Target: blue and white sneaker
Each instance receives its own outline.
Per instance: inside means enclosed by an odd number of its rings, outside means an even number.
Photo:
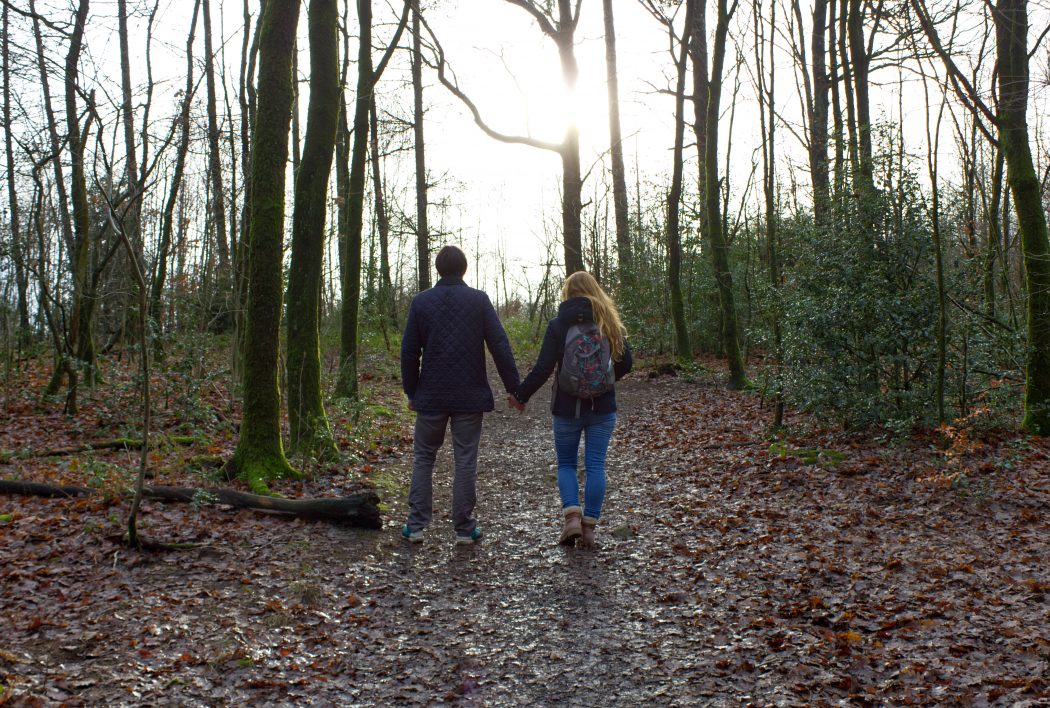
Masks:
[[[456,545],[470,545],[479,542],[483,535],[479,526],[476,526],[469,535],[457,535],[456,540]]]
[[[423,530],[413,531],[410,530],[407,524],[402,527],[401,534],[403,538],[412,543],[422,543],[424,539]]]

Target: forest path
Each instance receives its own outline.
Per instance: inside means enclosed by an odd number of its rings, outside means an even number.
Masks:
[[[397,634],[383,633],[386,646],[378,652],[365,647],[347,662],[370,683],[354,688],[353,698],[366,703],[459,701],[484,705],[641,705],[652,701],[691,704],[698,698],[689,687],[693,672],[679,651],[668,648],[666,640],[682,633],[679,621],[666,612],[666,577],[655,576],[646,546],[655,540],[646,528],[640,536],[636,530],[653,525],[651,471],[614,438],[608,461],[608,493],[596,551],[590,551],[557,545],[560,516],[549,409],[549,388],[544,386],[523,415],[508,410],[501,400],[485,420],[479,457],[478,518],[485,535],[480,545],[455,546],[449,517],[452,467],[449,439],[440,453],[435,472],[435,517],[422,544],[407,544],[392,530],[385,531],[371,571],[376,604],[368,619],[373,627],[399,627]],[[642,380],[627,380],[618,386],[619,428],[630,428],[635,411],[659,390]],[[393,473],[398,479],[409,480],[411,460],[408,455]],[[391,516],[399,527],[406,506],[402,498]]]
[[[388,523],[378,533],[209,506],[147,504],[144,516],[148,528],[204,544],[188,552],[132,553],[99,534],[89,501],[23,499],[0,541],[0,699],[26,704],[333,705],[624,706],[901,704],[1047,705],[1050,700],[1050,516],[1050,440],[1008,436],[981,443],[960,431],[959,444],[944,451],[930,440],[907,445],[809,430],[796,418],[794,437],[771,446],[767,437],[768,412],[757,395],[727,391],[713,375],[700,380],[634,374],[618,384],[619,421],[609,456],[609,485],[596,552],[558,546],[559,509],[546,389],[522,415],[500,408],[486,417],[480,454],[478,517],[486,535],[481,544],[456,547],[449,518],[452,453],[442,450],[435,474],[435,518],[422,545],[400,538],[411,460],[408,454],[375,473],[387,481]],[[338,494],[339,477],[324,480]]]

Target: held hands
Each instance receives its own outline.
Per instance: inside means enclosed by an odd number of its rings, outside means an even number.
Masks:
[[[526,405],[517,400],[517,398],[512,394],[508,394],[507,400],[508,406],[516,409],[520,414],[525,411]]]

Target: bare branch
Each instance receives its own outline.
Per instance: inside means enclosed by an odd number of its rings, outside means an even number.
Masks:
[[[547,16],[529,0],[505,0],[505,2],[520,7],[530,14],[535,18],[541,29],[547,35],[553,37],[557,34],[557,31]],[[577,6],[577,16],[579,7]]]
[[[439,81],[446,89],[460,100],[472,114],[475,124],[488,136],[500,142],[525,145],[558,153],[562,152],[562,144],[545,141],[526,136],[504,134],[491,128],[483,119],[476,105],[459,87],[454,75],[450,79],[446,74],[447,64],[443,48],[434,32],[425,18],[421,16],[421,21],[431,38],[436,56],[436,63],[432,63],[428,58],[427,64],[436,70]]]

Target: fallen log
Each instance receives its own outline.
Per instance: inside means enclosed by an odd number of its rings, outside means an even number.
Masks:
[[[144,496],[153,499],[174,502],[191,502],[195,500],[211,503],[219,503],[237,507],[291,515],[302,518],[340,522],[361,528],[378,529],[382,527],[382,520],[378,505],[380,498],[375,492],[360,492],[345,497],[294,499],[258,495],[225,488],[188,488],[146,485],[143,489]],[[17,480],[0,480],[0,494],[12,494],[57,497],[76,497],[94,495],[97,490],[87,487],[64,485],[53,485]]]

